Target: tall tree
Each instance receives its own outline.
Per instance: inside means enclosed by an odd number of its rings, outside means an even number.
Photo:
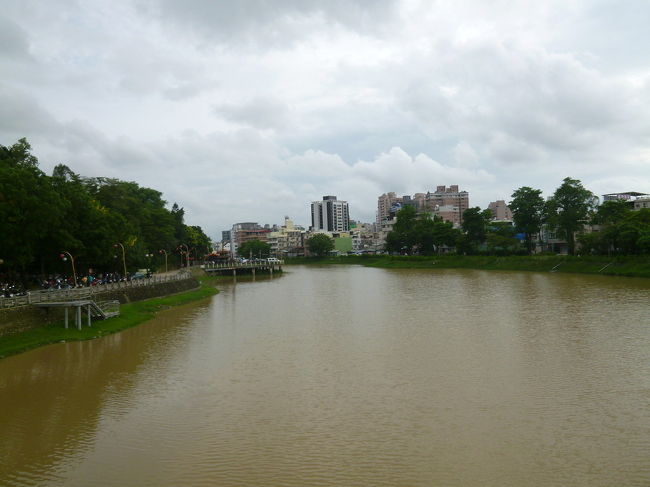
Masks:
[[[421,215],[414,225],[415,239],[415,244],[421,254],[428,255],[435,253],[440,253],[441,246],[453,246],[458,238],[459,230],[453,228],[453,223],[444,221],[438,216],[432,216],[428,214]]]
[[[53,236],[64,223],[63,219],[65,202],[60,199],[52,187],[50,179],[38,167],[38,160],[30,153],[31,147],[25,139],[21,139],[11,147],[0,146],[0,256],[4,261],[7,270],[24,275],[53,240]]]
[[[524,234],[526,248],[529,254],[533,251],[533,236],[539,233],[544,217],[545,202],[541,195],[542,191],[525,186],[514,191],[511,195],[512,199],[508,205],[513,214],[513,218],[516,228]]]
[[[580,181],[568,177],[563,180],[562,185],[556,190],[552,198],[547,202],[546,209],[548,222],[556,228],[566,240],[568,245],[568,253],[575,254],[576,233],[582,230],[596,204],[596,200],[593,193],[583,187]]]
[[[396,221],[393,226],[392,231],[387,235],[386,244],[386,250],[390,252],[404,252],[410,255],[417,243],[416,225],[418,220],[417,213],[414,207],[410,206],[405,206],[396,212]]]
[[[462,224],[462,228],[466,236],[467,242],[474,248],[484,242],[486,238],[487,226],[492,217],[492,212],[489,210],[482,210],[478,207],[466,209],[463,213]]]
[[[313,236],[306,240],[307,247],[310,253],[316,256],[321,257],[329,254],[330,251],[334,250],[335,246],[334,241],[332,238],[325,234],[320,233]]]
[[[200,226],[186,226],[185,230],[188,237],[188,244],[190,249],[194,249],[194,254],[198,257],[204,256],[210,252],[212,247],[209,237],[205,234]]]

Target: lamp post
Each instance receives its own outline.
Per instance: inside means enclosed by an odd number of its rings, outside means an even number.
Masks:
[[[125,249],[123,245],[124,244],[117,242],[119,243],[114,244],[115,249],[116,248],[119,246],[121,248],[123,260],[123,264],[124,276],[125,280],[127,278],[127,274],[125,258]]]
[[[145,256],[146,257],[149,259],[147,271],[147,277],[149,277],[151,272],[151,268],[150,268],[152,260],[151,260],[154,256],[156,254],[150,253],[146,253]]]
[[[160,252],[158,253],[164,254],[165,260],[165,271],[167,274],[168,270],[168,267],[167,254],[166,250],[162,249],[158,251]]]
[[[183,247],[185,248],[186,260],[186,267],[190,268],[189,267],[189,249],[187,245],[185,244],[181,244],[177,247],[182,250],[180,252],[181,254],[181,267],[182,265],[182,256],[183,252],[182,249]]]
[[[63,261],[67,261],[66,255],[70,258],[72,266],[73,274],[74,284],[73,288],[77,286],[77,280],[75,264],[74,258],[68,251],[62,250],[60,256]]]

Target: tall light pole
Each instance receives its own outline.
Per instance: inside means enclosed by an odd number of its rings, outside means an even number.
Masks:
[[[73,288],[77,286],[77,278],[75,264],[74,258],[68,251],[62,250],[60,256],[64,262],[65,261],[67,260],[66,255],[70,258],[72,266],[73,274],[74,284]]]
[[[168,272],[168,267],[167,254],[166,250],[162,249],[158,251],[160,252],[158,253],[164,254],[165,260],[165,272]]]
[[[125,259],[125,249],[123,245],[124,244],[117,242],[119,243],[114,244],[115,249],[116,248],[119,246],[121,248],[122,252],[123,262],[124,278],[126,279],[127,277],[127,273]]]
[[[185,244],[180,244],[179,247],[179,249],[185,248],[186,258],[186,267],[190,268],[189,267],[189,249],[187,245]],[[181,266],[182,264],[182,253],[183,253],[181,249]]]

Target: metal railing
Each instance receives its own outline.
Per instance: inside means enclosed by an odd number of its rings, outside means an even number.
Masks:
[[[201,266],[201,268],[206,269],[233,269],[256,268],[274,266],[279,266],[284,264],[284,260],[269,261],[265,261],[261,260],[259,261],[254,261],[243,263],[239,262],[223,263],[207,263]]]
[[[191,272],[184,270],[178,272],[152,276],[148,278],[142,278],[103,284],[93,286],[63,289],[52,289],[37,291],[33,291],[24,296],[4,297],[0,297],[0,309],[5,308],[14,308],[39,303],[57,301],[70,301],[88,299],[94,299],[93,296],[112,291],[130,288],[148,286],[156,284],[187,279],[191,277]]]

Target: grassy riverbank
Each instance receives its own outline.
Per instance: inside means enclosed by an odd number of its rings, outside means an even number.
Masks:
[[[601,256],[571,256],[549,255],[521,256],[462,256],[454,255],[432,256],[399,256],[377,255],[363,255],[361,256],[349,256],[320,258],[299,258],[286,260],[285,264],[351,264],[385,268],[451,269],[468,269],[548,272],[577,273],[650,278],[650,256],[619,256],[615,257]]]
[[[65,329],[63,322],[40,328],[32,329],[13,335],[0,338],[0,358],[19,353],[45,345],[65,341],[75,341],[86,340],[113,333],[135,326],[151,319],[157,312],[209,297],[219,292],[214,286],[220,278],[203,276],[197,278],[201,285],[196,289],[164,297],[148,299],[148,300],[120,305],[120,316],[104,320],[94,320],[91,327],[86,327],[84,315],[82,330],[74,329],[74,318],[71,322],[70,328]]]

